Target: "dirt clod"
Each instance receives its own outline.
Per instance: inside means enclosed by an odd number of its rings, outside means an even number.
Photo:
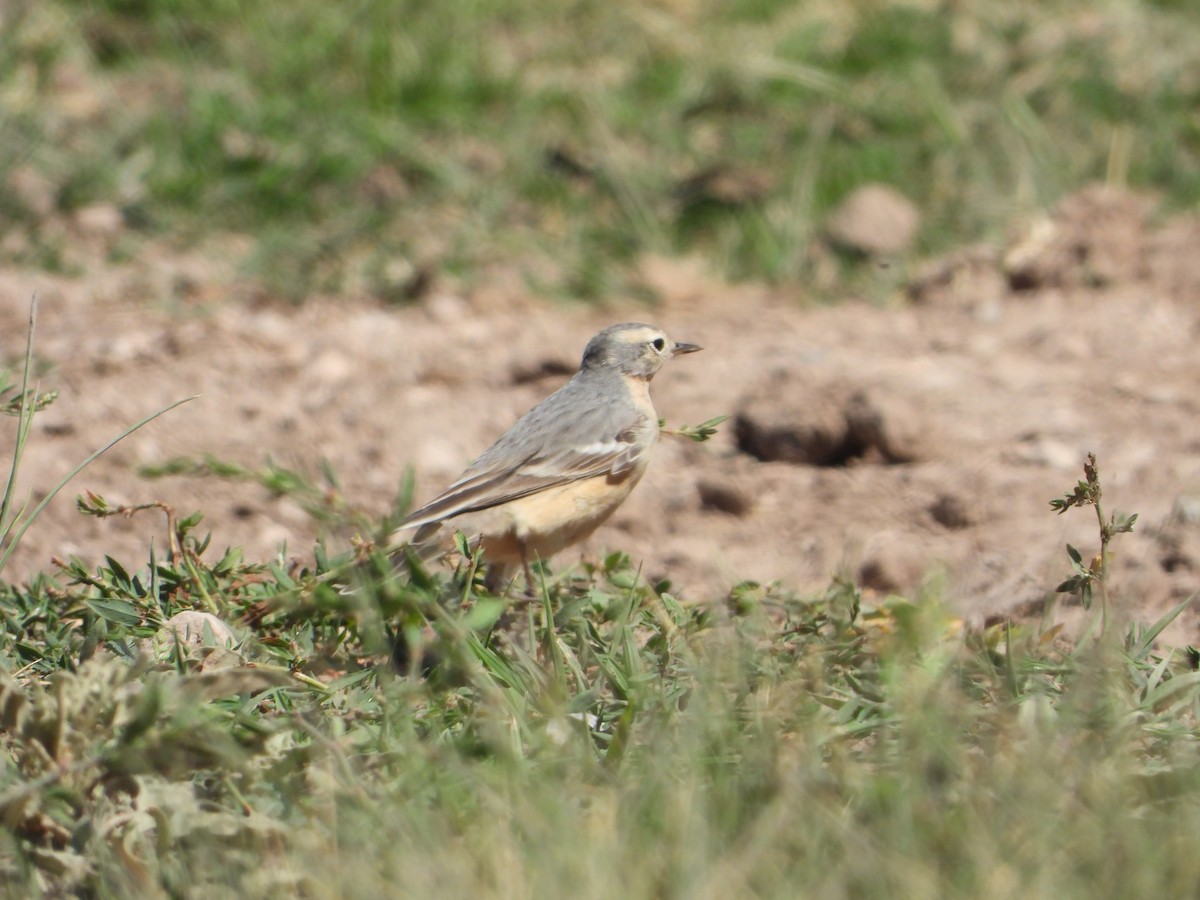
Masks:
[[[920,549],[894,535],[889,535],[872,548],[859,567],[859,582],[862,587],[882,593],[895,593],[910,587],[919,581],[928,566],[928,561]]]
[[[830,216],[826,229],[829,237],[836,244],[864,255],[877,257],[898,255],[906,252],[911,248],[920,225],[920,212],[914,203],[893,187],[885,184],[866,184],[851,192],[834,210]]]
[[[930,514],[937,523],[948,529],[957,530],[966,528],[974,524],[977,518],[967,499],[960,495],[944,492],[939,494],[929,508]]]
[[[1157,204],[1145,195],[1103,185],[1095,185],[1062,199],[1050,216],[1036,221],[1009,246],[1004,258],[1004,267],[1010,286],[1019,291],[1056,286],[1101,286],[1138,280],[1143,277],[1148,219]]]
[[[735,418],[735,432],[738,448],[763,462],[779,461],[801,465],[838,466],[862,459],[891,463],[910,462],[922,456],[922,417],[908,401],[877,386],[862,386],[849,378],[819,378],[798,370],[776,373],[750,392],[749,399],[743,401]]]
[[[738,479],[711,477],[702,477],[696,484],[702,508],[743,518],[752,511],[756,501],[753,485],[743,479]]]
[[[845,409],[851,398],[837,385],[818,385],[813,380],[794,375],[776,374],[742,402],[734,420],[735,433],[738,449],[763,462],[779,461],[802,465],[828,466],[841,464],[846,460],[847,427]]]

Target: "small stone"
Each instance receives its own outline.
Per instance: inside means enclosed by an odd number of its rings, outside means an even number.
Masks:
[[[838,205],[832,213],[827,224],[827,233],[832,241],[848,249],[870,256],[892,256],[904,253],[912,247],[920,224],[920,212],[914,203],[893,187],[885,184],[874,183],[858,187]]]
[[[1015,457],[1022,462],[1062,470],[1077,469],[1084,456],[1078,449],[1061,441],[1039,435],[1031,435],[1024,439],[1015,449]]]
[[[8,186],[18,203],[28,211],[40,218],[46,218],[54,212],[57,201],[57,192],[53,184],[32,166],[26,164],[13,168],[8,178]]]
[[[232,629],[222,620],[212,613],[190,610],[186,610],[175,614],[164,623],[163,630],[177,633],[180,639],[195,646],[201,646],[205,639],[205,628],[209,629],[213,638],[220,644],[236,643],[237,639]]]
[[[317,381],[324,384],[340,384],[346,382],[352,377],[355,368],[353,362],[348,355],[335,350],[330,349],[319,354],[311,363],[308,374]]]
[[[124,228],[124,219],[120,210],[115,205],[102,203],[80,208],[74,213],[74,220],[78,229],[86,236],[108,239],[116,237]]]
[[[210,647],[224,649],[238,644],[237,637],[229,625],[211,613],[185,609],[164,622],[162,628],[151,637],[139,643],[141,650],[157,659],[162,659],[179,647],[194,651],[198,651]]]
[[[816,377],[803,370],[775,374],[752,390],[749,399],[743,400],[734,420],[737,448],[762,461],[779,461],[802,465],[840,466],[859,459],[890,464],[911,462],[928,456],[927,448],[937,444],[930,436],[930,424],[912,400],[879,386],[857,384],[849,378]]]
[[[162,333],[144,330],[123,333],[102,344],[98,344],[89,354],[93,368],[98,373],[105,374],[120,370],[137,361],[156,358],[164,341]]]
[[[725,478],[716,478],[706,477],[699,480],[697,486],[702,508],[720,512],[739,517],[745,517],[753,508],[757,498],[747,485]]]
[[[960,530],[968,527],[974,523],[975,518],[967,503],[959,496],[948,493],[941,493],[929,507],[929,511],[936,522],[946,528],[953,530]]]

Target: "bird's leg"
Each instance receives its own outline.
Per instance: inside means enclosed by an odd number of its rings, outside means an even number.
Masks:
[[[537,599],[537,592],[529,559],[524,547],[522,547],[522,564],[526,581],[525,594],[527,599],[532,601]]]
[[[484,581],[485,587],[489,592],[498,596],[505,594],[512,588],[509,566],[504,563],[488,563]]]

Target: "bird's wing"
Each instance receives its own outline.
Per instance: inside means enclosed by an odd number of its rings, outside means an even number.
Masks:
[[[557,449],[541,446],[522,458],[505,452],[501,441],[473,463],[458,481],[431,502],[410,514],[400,528],[407,529],[442,521],[456,516],[489,508],[563,484],[600,475],[618,475],[634,467],[650,446],[638,444],[637,437],[648,418],[640,414],[622,427],[609,430],[612,436],[583,443],[567,444]]]

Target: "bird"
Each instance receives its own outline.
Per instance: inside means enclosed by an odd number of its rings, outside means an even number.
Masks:
[[[493,590],[504,584],[517,564],[524,570],[527,591],[533,592],[530,562],[544,560],[591,535],[622,503],[643,476],[660,432],[659,420],[648,391],[651,380],[671,358],[701,350],[699,345],[673,341],[660,327],[630,321],[605,328],[588,341],[578,370],[566,383],[523,416],[439,495],[407,516],[395,532],[415,530],[410,546],[429,546],[445,524],[463,532],[488,565],[487,586]]]

